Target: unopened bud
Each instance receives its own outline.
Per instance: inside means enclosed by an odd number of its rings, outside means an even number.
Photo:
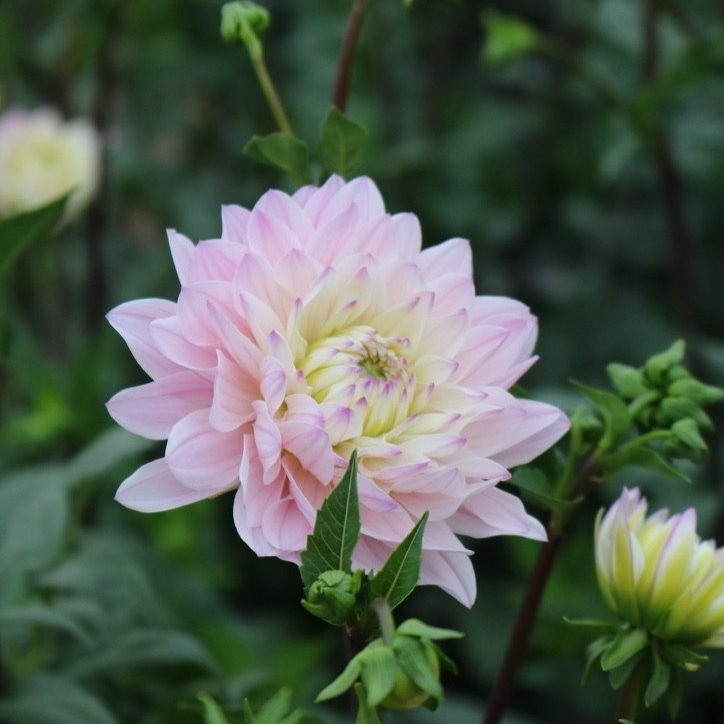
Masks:
[[[349,618],[356,604],[356,598],[361,586],[362,574],[361,570],[351,574],[336,570],[323,572],[309,588],[308,600],[301,601],[304,608],[314,615],[334,625],[343,625]]]

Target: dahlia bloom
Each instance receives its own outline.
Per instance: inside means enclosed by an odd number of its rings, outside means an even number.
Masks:
[[[660,639],[694,647],[724,647],[724,548],[716,549],[713,541],[701,541],[696,532],[696,513],[692,508],[668,518],[668,510],[661,510],[646,518],[647,502],[638,489],[624,489],[620,497],[604,516],[602,510],[597,520],[595,532],[595,558],[600,587],[610,608],[622,618],[635,626],[641,627]]]
[[[83,120],[63,122],[58,114],[49,108],[30,112],[13,108],[0,116],[0,216],[8,216],[31,210],[49,203],[72,189],[76,189],[68,203],[66,219],[80,211],[92,197],[97,188],[100,164],[100,145],[94,126]]]
[[[119,487],[117,500],[138,511],[157,511],[180,506],[237,488],[233,516],[240,536],[257,554],[298,562],[322,501],[340,480],[353,450],[358,450],[362,535],[354,555],[355,566],[376,571],[425,511],[431,511],[425,533],[421,583],[439,585],[469,607],[475,598],[475,580],[469,554],[455,534],[477,537],[511,534],[544,540],[544,527],[526,512],[518,499],[495,486],[510,475],[507,468],[532,460],[564,434],[569,422],[555,406],[514,398],[506,391],[531,365],[537,323],[525,305],[507,298],[475,296],[469,242],[456,238],[422,252],[419,222],[413,214],[388,215],[377,187],[366,177],[346,183],[335,175],[321,187],[305,186],[291,196],[275,190],[267,192],[250,211],[237,206],[222,207],[222,237],[195,244],[174,231],[169,232],[171,251],[182,288],[177,302],[149,298],[122,304],[108,316],[152,381],[120,392],[107,403],[111,416],[126,429],[148,438],[168,440],[164,457],[142,467]]]

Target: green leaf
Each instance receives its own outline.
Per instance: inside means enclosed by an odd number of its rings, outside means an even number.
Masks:
[[[309,152],[306,144],[296,137],[284,132],[275,132],[265,136],[254,135],[244,148],[244,153],[258,161],[277,168],[288,174],[297,185],[303,185],[309,182]]]
[[[366,693],[367,702],[370,707],[376,707],[390,692],[394,685],[398,669],[393,650],[386,645],[366,652],[361,659],[361,677]]]
[[[512,477],[506,483],[518,488],[521,492],[524,499],[545,509],[561,513],[565,513],[576,507],[582,501],[580,497],[573,500],[565,500],[554,495],[552,486],[544,472],[538,468],[529,467],[520,467],[515,470]]]
[[[339,696],[345,692],[356,682],[360,675],[361,671],[360,654],[356,655],[358,656],[353,657],[340,675],[320,692],[315,699],[315,703],[322,702]]]
[[[100,699],[71,680],[63,677],[39,674],[20,681],[13,697],[0,701],[0,721],[21,722],[25,724],[78,724],[85,722],[96,724],[117,724],[117,720]]]
[[[392,643],[397,655],[397,661],[400,667],[419,688],[426,692],[438,702],[442,701],[443,693],[438,674],[432,666],[428,652],[423,642],[418,639],[403,635],[397,635]]]
[[[0,273],[7,271],[24,249],[31,244],[50,234],[59,222],[65,211],[67,202],[71,194],[67,194],[62,197],[42,207],[5,219],[0,220]]]
[[[633,466],[640,467],[673,477],[685,482],[691,482],[691,478],[666,460],[659,452],[643,443],[633,440],[614,453],[603,457],[601,461],[602,470],[608,475],[626,467]]]
[[[684,418],[674,423],[671,428],[672,434],[685,445],[693,450],[700,452],[705,452],[709,449],[699,432],[699,427],[693,419],[689,418]]]
[[[668,690],[671,679],[671,669],[669,664],[662,660],[655,648],[652,648],[652,672],[644,694],[644,701],[647,708],[653,706]]]
[[[302,553],[300,572],[307,594],[311,586],[323,572],[334,570],[351,572],[351,560],[354,549],[359,539],[361,528],[357,482],[357,454],[354,450],[346,471],[340,482],[324,502],[317,515],[313,532],[308,538],[306,550]]]
[[[363,684],[357,684],[354,689],[358,700],[358,709],[354,724],[382,724],[375,707],[370,706],[367,701],[367,696]]]
[[[228,720],[219,704],[209,695],[205,693],[201,693],[197,695],[197,699],[201,702],[203,708],[204,724],[228,724]]]
[[[92,642],[88,633],[71,617],[51,607],[41,604],[32,603],[19,606],[0,608],[0,630],[4,627],[10,625],[15,626],[19,625],[40,626],[63,630],[73,635],[86,646],[91,646]]]
[[[604,671],[610,671],[620,666],[644,649],[648,642],[648,638],[646,632],[640,629],[627,629],[619,632],[615,637],[601,658],[601,666]]]
[[[647,388],[644,383],[644,377],[641,371],[631,366],[618,363],[611,363],[606,368],[609,377],[614,387],[619,394],[626,398],[632,399],[645,392]]]
[[[336,173],[343,177],[354,174],[362,165],[366,144],[368,140],[368,133],[366,129],[348,117],[336,108],[332,106],[322,124],[316,150],[319,159],[325,169],[330,172]]]
[[[608,449],[628,431],[632,423],[630,414],[626,405],[618,396],[606,390],[591,387],[574,381],[573,384],[578,388],[601,415],[604,422],[604,433],[601,443],[602,449]]]
[[[536,30],[521,19],[500,13],[492,11],[484,14],[483,22],[486,33],[486,37],[482,55],[483,61],[491,65],[501,65],[518,61],[539,47],[540,39]]]
[[[666,350],[653,356],[647,360],[644,366],[644,373],[650,380],[656,384],[662,384],[666,373],[683,360],[686,348],[685,344],[683,340],[679,340],[674,343]]]
[[[392,553],[380,571],[371,580],[369,584],[370,599],[381,598],[386,599],[391,610],[398,605],[414,590],[419,578],[422,554],[422,545],[424,530],[429,515],[426,511],[407,536]]]
[[[299,718],[300,714],[289,714],[292,704],[292,691],[290,687],[283,687],[267,701],[262,706],[255,716],[255,724],[280,724],[283,722],[286,724]]]
[[[430,626],[417,619],[412,618],[405,621],[397,627],[397,633],[420,638],[424,638],[432,641],[436,640],[457,639],[463,638],[464,634],[458,631]]]

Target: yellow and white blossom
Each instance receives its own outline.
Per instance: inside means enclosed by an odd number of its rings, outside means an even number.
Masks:
[[[605,514],[599,513],[595,531],[595,554],[599,585],[610,608],[629,623],[646,630],[657,638],[693,647],[724,647],[724,548],[717,549],[713,541],[701,541],[696,532],[696,514],[693,508],[669,517],[667,510],[661,510],[647,517],[647,502],[638,489],[624,489],[620,497]]]

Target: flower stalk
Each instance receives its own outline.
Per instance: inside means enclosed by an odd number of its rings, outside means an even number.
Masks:
[[[354,0],[348,19],[341,47],[337,71],[332,98],[332,105],[342,111],[346,110],[353,61],[360,32],[368,5],[370,0]]]

